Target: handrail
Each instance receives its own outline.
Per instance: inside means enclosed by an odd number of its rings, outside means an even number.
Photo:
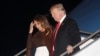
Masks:
[[[18,53],[13,56],[18,56],[26,51],[26,48],[24,49]]]
[[[13,56],[18,56],[26,51],[26,48],[22,50]],[[80,33],[88,35],[91,35],[92,33],[84,31],[80,31]]]
[[[91,32],[81,31],[79,32],[82,34],[91,35],[92,33]]]
[[[81,45],[87,41],[100,32],[100,30],[98,30],[92,34],[87,38],[83,40],[74,46],[73,45],[74,50],[75,48]],[[63,56],[67,54],[67,51],[66,51],[59,56]]]

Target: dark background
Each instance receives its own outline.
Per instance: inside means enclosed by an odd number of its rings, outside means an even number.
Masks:
[[[1,52],[0,56],[12,56],[22,50],[26,47],[26,43],[28,31],[29,26],[30,22],[34,16],[34,15],[39,13],[43,14],[47,14],[50,12],[48,12],[51,5],[55,3],[60,2],[64,4],[64,6],[68,13],[72,11],[79,3],[81,3],[82,0],[31,0],[33,1],[25,0],[24,1],[18,0],[4,0],[0,2],[1,6],[0,5],[1,9],[1,20],[0,18],[1,24],[1,45],[0,45],[1,47],[0,52],[1,50],[0,54]],[[53,23],[52,22],[54,21],[50,19],[49,22]]]

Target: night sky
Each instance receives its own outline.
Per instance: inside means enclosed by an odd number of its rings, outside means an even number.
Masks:
[[[28,34],[29,25],[31,21],[34,16],[34,15],[39,14],[49,14],[49,7],[53,4],[59,2],[63,3],[65,8],[66,9],[68,13],[74,9],[82,0],[56,0],[58,1],[54,0],[32,0],[34,1],[25,0],[27,1],[15,0],[10,1],[12,0],[5,0],[0,2],[1,6],[0,5],[1,9],[1,20],[0,18],[1,24],[1,46],[0,44],[1,48],[0,50],[1,50],[0,54],[1,52],[0,56],[12,56],[26,47],[27,34]],[[49,22],[53,22],[54,21],[50,19]]]

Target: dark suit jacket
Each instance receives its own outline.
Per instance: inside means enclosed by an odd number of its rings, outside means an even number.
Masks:
[[[72,45],[73,46],[79,42],[81,41],[79,30],[77,23],[72,19],[68,17],[66,17],[60,26],[57,33],[54,46],[55,50],[54,52],[54,56],[58,56],[62,53],[66,51],[67,44],[68,45]],[[74,52],[78,51],[79,49],[79,47],[75,48]]]

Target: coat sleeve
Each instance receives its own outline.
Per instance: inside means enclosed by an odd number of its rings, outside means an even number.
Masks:
[[[31,42],[32,34],[28,34],[27,42],[26,47],[26,56],[30,56],[30,50],[32,46],[32,40]]]
[[[80,42],[81,41],[79,29],[77,23],[73,20],[71,20],[69,24],[69,29],[68,30],[69,34],[68,34],[70,38],[70,42],[72,43],[69,43],[73,46]]]

